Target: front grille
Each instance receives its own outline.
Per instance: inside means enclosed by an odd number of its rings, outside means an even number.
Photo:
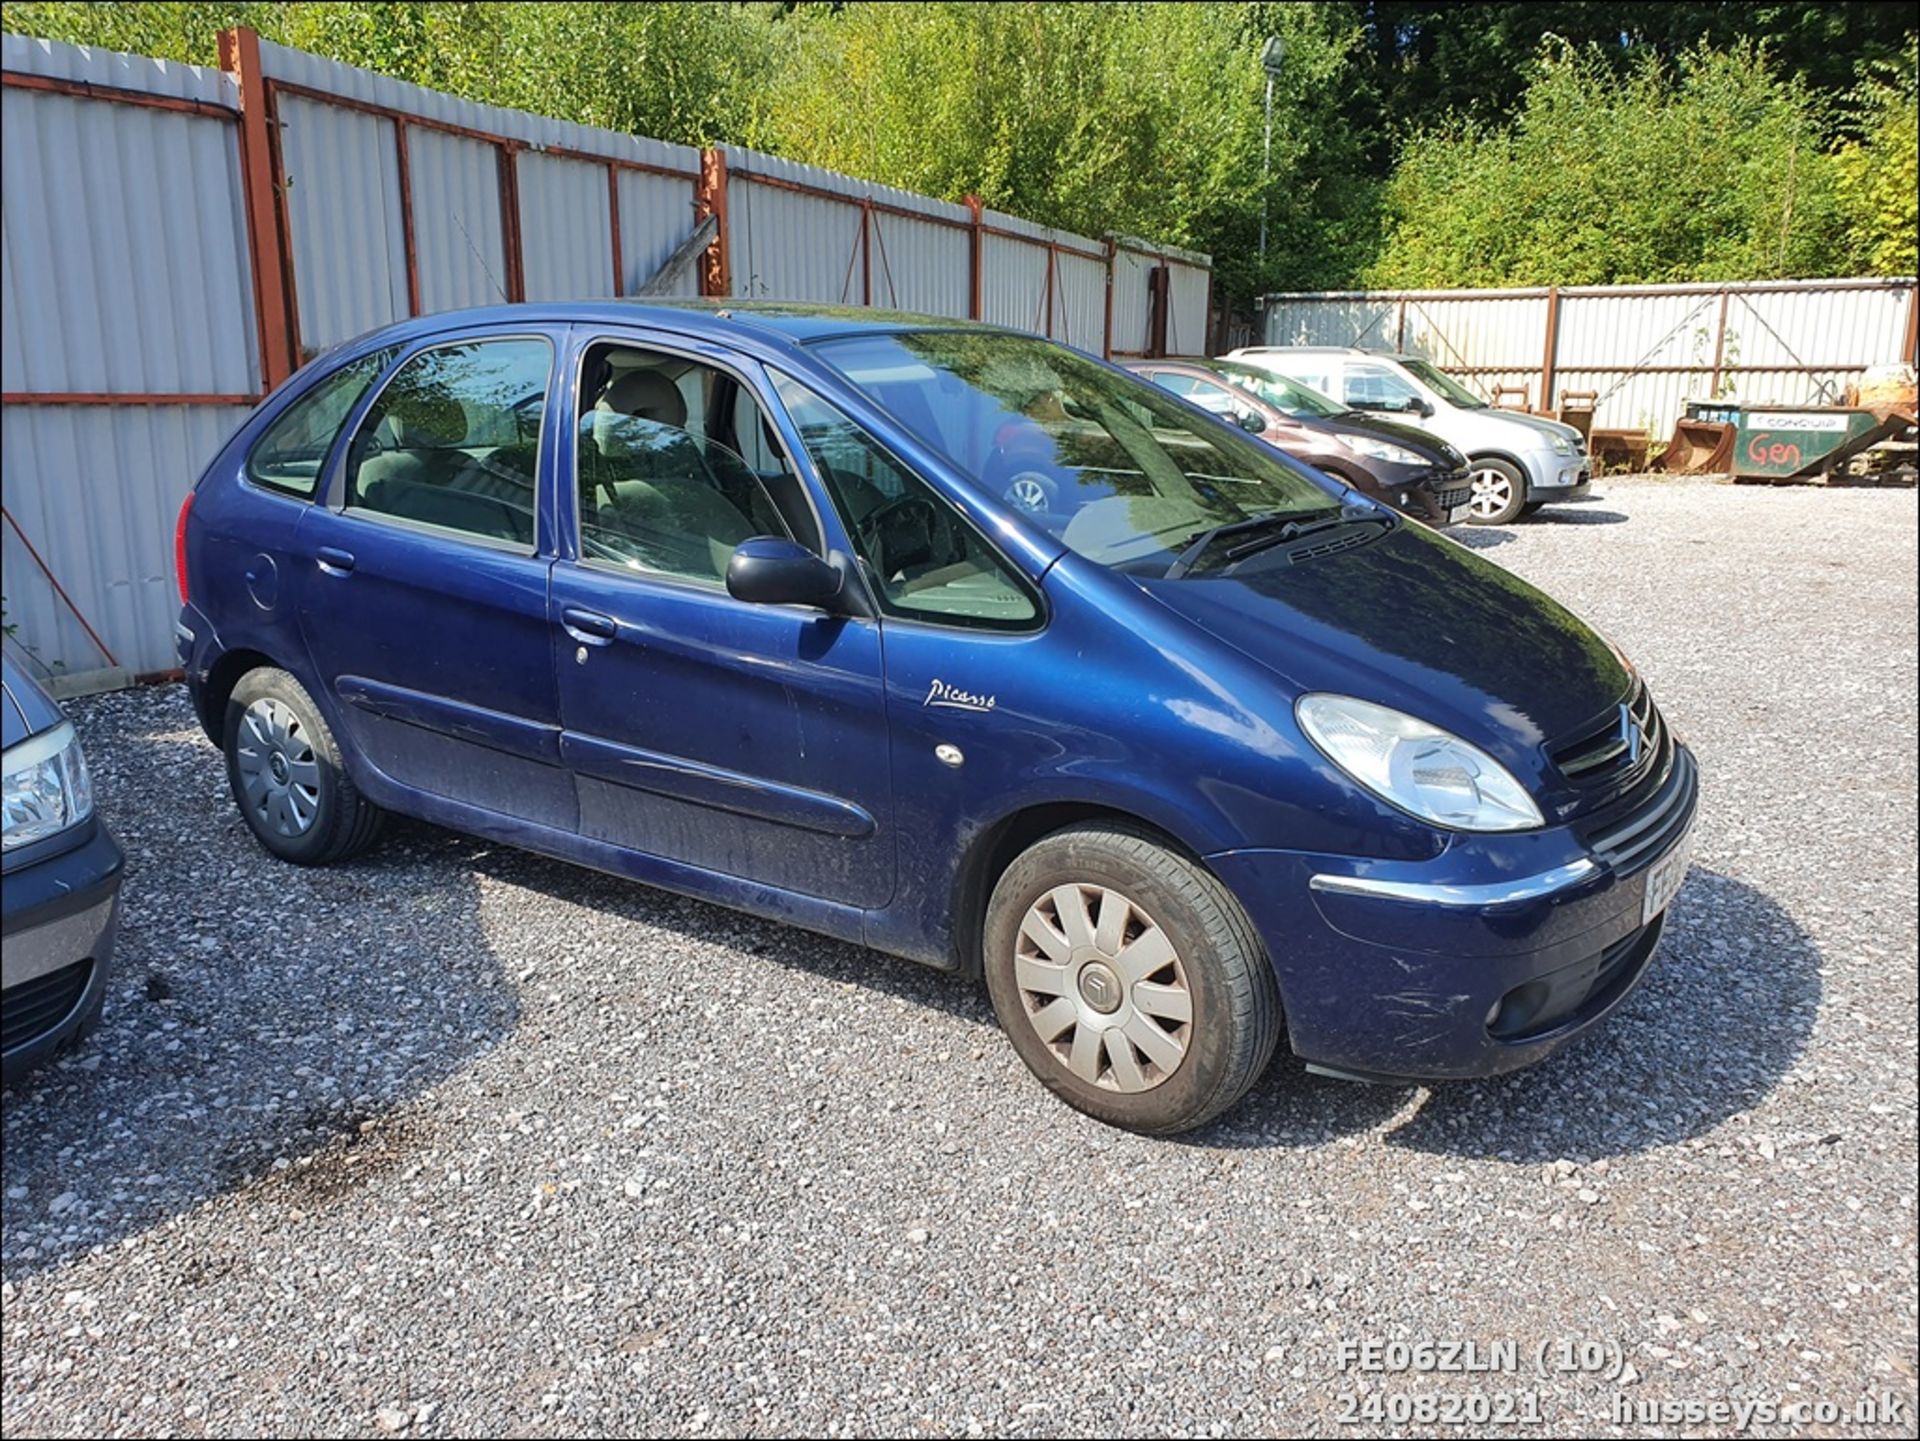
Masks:
[[[1637,757],[1631,736],[1624,734],[1617,711],[1574,740],[1559,747],[1551,754],[1554,763],[1565,778],[1583,786],[1600,783],[1631,786],[1663,764],[1672,741],[1666,724],[1647,687],[1637,679],[1625,703],[1640,740]]]
[[[17,984],[0,996],[0,1049],[11,1053],[16,1047],[28,1045],[55,1029],[69,1017],[85,992],[92,973],[93,961],[83,960]]]
[[[1675,747],[1668,773],[1651,797],[1631,805],[1624,816],[1603,820],[1581,838],[1596,857],[1617,871],[1625,871],[1654,856],[1678,839],[1693,816],[1697,792],[1697,773],[1690,754]]]
[[[1457,488],[1451,488],[1434,492],[1433,497],[1441,515],[1449,514],[1454,508],[1466,504],[1471,498],[1471,489],[1467,485]]]

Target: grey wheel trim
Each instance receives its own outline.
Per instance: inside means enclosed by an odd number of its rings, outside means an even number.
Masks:
[[[1015,477],[1005,492],[1004,498],[1010,503],[1028,512],[1040,512],[1048,508],[1049,496],[1045,483],[1032,472],[1024,472]]]
[[[1469,503],[1474,515],[1485,518],[1500,514],[1511,505],[1513,498],[1513,481],[1503,471],[1481,465],[1470,472],[1471,495]]]
[[[264,696],[251,703],[242,714],[236,738],[234,760],[244,804],[255,819],[288,839],[302,835],[311,829],[320,811],[320,769],[302,720],[284,701]]]
[[[1185,1060],[1192,1040],[1193,1002],[1184,967],[1169,937],[1144,909],[1116,889],[1098,884],[1074,883],[1054,887],[1035,901],[1022,919],[1015,944],[1015,978],[1028,1022],[1057,1059],[1080,1081],[1124,1094],[1148,1091],[1167,1081]]]

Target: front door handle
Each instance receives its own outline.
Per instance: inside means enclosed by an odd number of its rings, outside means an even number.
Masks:
[[[344,575],[352,571],[356,560],[352,553],[339,548],[323,546],[316,549],[316,559],[321,569],[329,574]]]
[[[613,618],[604,614],[577,607],[565,607],[562,611],[563,624],[570,636],[589,644],[604,645],[613,640],[617,633],[617,624]]]

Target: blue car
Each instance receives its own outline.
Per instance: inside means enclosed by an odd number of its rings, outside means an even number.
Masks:
[[[805,305],[600,302],[495,308],[413,319],[319,358],[263,404],[219,453],[180,513],[180,650],[202,726],[223,750],[235,801],[263,847],[295,864],[337,863],[373,842],[385,812],[400,812],[984,979],[1005,1032],[1037,1078],[1069,1103],[1116,1126],[1169,1134],[1219,1115],[1259,1077],[1281,1037],[1313,1070],[1367,1081],[1483,1076],[1535,1062],[1615,1008],[1647,970],[1686,867],[1696,768],[1625,657],[1567,610],[1498,567],[1126,372],[1051,342],[974,323]]]
[[[90,776],[74,727],[35,680],[8,655],[0,674],[0,770],[4,771],[0,860],[4,917],[0,964],[0,1072],[8,1081],[83,1038],[100,1019],[118,927],[123,854],[103,821],[95,814]]]

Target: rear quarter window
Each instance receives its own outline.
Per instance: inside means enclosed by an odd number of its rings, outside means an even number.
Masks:
[[[392,347],[348,364],[318,382],[291,405],[263,433],[248,456],[245,473],[254,484],[279,492],[311,499],[329,454],[349,414],[376,378],[383,372],[398,351]]]

